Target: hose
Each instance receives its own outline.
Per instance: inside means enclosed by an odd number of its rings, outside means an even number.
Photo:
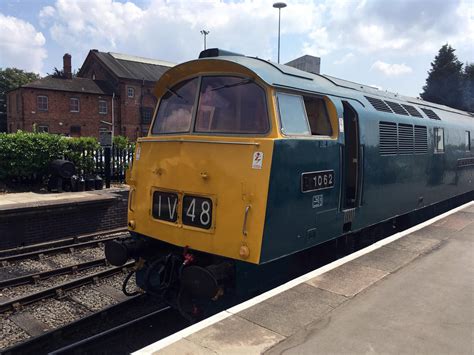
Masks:
[[[127,287],[127,285],[130,279],[135,272],[133,269],[126,277],[123,282],[122,286],[122,290],[125,295],[130,297],[133,296],[134,296],[140,293],[141,292],[137,290],[133,292],[128,292]]]

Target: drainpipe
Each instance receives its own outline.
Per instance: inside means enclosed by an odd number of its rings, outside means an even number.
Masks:
[[[114,104],[115,92],[113,92],[112,99],[111,111],[112,117],[112,134],[111,132],[112,145],[113,147],[113,142],[115,126],[114,108]]]

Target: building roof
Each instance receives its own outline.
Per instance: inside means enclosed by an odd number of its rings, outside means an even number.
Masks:
[[[164,72],[175,65],[173,63],[123,54],[117,53],[110,53],[100,52],[96,50],[92,50],[91,53],[94,53],[97,57],[116,77],[120,78],[151,81],[157,81],[162,76]]]
[[[86,93],[102,95],[112,95],[112,90],[106,81],[94,80],[87,78],[81,78],[77,77],[70,79],[59,78],[51,76],[46,77],[21,86],[24,88],[30,88],[51,90],[81,93]]]

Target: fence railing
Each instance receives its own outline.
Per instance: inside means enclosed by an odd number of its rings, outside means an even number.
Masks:
[[[110,154],[110,167],[111,181],[115,182],[124,183],[125,181],[125,173],[127,169],[131,164],[133,159],[133,147],[122,148],[112,147]],[[106,156],[104,147],[99,149],[90,151],[91,150],[83,150],[81,156],[81,163],[79,168],[85,174],[92,174],[101,176],[105,181],[106,175]],[[77,172],[81,174],[81,171]]]

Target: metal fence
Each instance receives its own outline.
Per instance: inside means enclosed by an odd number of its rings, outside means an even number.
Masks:
[[[110,178],[112,182],[125,183],[125,173],[127,169],[131,164],[133,159],[133,147],[121,148],[113,147],[110,151]],[[93,174],[101,176],[105,181],[107,171],[106,167],[107,163],[107,155],[105,151],[106,148],[99,148],[101,149],[90,151],[84,150],[82,153],[82,157],[89,160],[92,164],[83,170],[85,174]]]

